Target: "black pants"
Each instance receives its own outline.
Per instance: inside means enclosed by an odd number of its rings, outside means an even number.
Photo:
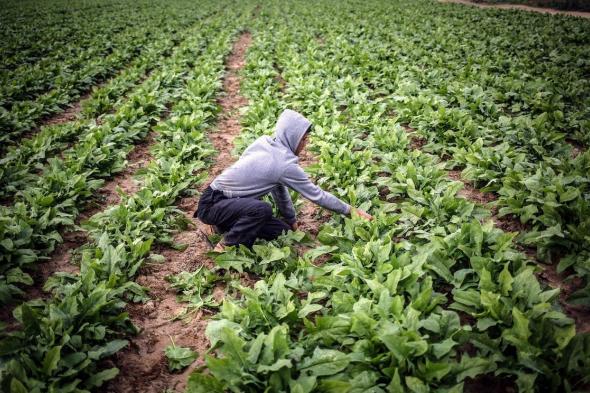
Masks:
[[[214,190],[208,186],[201,196],[194,216],[198,217],[203,223],[216,226],[224,235],[224,243],[229,246],[241,244],[251,247],[257,238],[268,240],[276,239],[283,231],[287,231],[291,228],[287,223],[273,216],[270,204],[254,198],[226,198],[221,191]]]

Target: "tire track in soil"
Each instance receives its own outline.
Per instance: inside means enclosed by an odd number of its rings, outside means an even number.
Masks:
[[[584,284],[579,280],[574,279],[567,282],[567,276],[558,273],[556,269],[557,262],[550,264],[546,264],[537,260],[535,247],[527,247],[519,244],[515,244],[515,248],[525,254],[529,260],[533,261],[537,266],[541,267],[542,271],[536,274],[540,279],[552,288],[560,288],[559,303],[567,315],[575,320],[576,327],[576,331],[580,333],[590,332],[590,316],[587,309],[581,306],[575,306],[568,303],[567,299],[571,293],[580,288]],[[463,182],[463,188],[456,195],[483,206],[488,206],[488,204],[497,200],[497,196],[493,193],[489,192],[484,192],[474,187],[462,178],[460,170],[447,170],[447,177],[452,180]],[[519,219],[511,215],[499,217],[497,206],[491,206],[491,219],[496,227],[506,232],[515,232],[519,234],[532,228],[520,222]],[[426,142],[415,134],[415,130],[407,125],[402,125],[408,134],[411,148],[419,151]]]
[[[175,242],[186,244],[187,248],[181,252],[167,247],[154,250],[166,258],[165,263],[147,265],[142,268],[136,282],[150,289],[151,300],[144,304],[128,304],[128,310],[134,324],[140,328],[140,334],[132,339],[129,347],[115,355],[114,363],[120,370],[120,374],[110,383],[106,391],[120,393],[135,392],[158,393],[168,389],[182,390],[191,371],[203,362],[202,356],[182,373],[169,373],[164,352],[172,337],[176,345],[188,347],[202,354],[209,348],[209,343],[204,333],[209,315],[208,310],[200,310],[192,319],[185,321],[172,319],[186,307],[176,301],[176,292],[172,290],[165,278],[183,271],[193,271],[199,266],[214,267],[213,262],[205,255],[209,250],[209,246],[199,231],[203,226],[193,215],[199,196],[183,197],[177,205],[193,226],[177,234],[174,238]],[[233,141],[241,130],[239,109],[247,105],[248,101],[239,92],[241,78],[238,73],[244,67],[246,51],[251,44],[252,38],[250,32],[242,32],[234,43],[231,51],[226,60],[226,74],[223,80],[223,92],[217,100],[222,110],[215,129],[208,136],[218,153],[213,165],[208,169],[209,177],[199,188],[202,192],[211,180],[234,161],[231,152]]]

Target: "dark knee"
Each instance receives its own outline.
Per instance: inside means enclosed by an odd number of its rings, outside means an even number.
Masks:
[[[250,213],[250,215],[258,218],[265,219],[269,219],[273,216],[273,212],[272,207],[268,204],[264,202],[262,202],[256,206]]]

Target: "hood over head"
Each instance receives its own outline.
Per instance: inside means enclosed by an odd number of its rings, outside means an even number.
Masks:
[[[311,125],[312,123],[302,115],[295,111],[286,108],[280,115],[275,128],[275,140],[279,142],[282,145],[288,148],[294,154],[302,138]]]

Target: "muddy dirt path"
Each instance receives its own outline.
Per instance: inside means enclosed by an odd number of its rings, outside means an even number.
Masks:
[[[181,373],[172,373],[168,371],[164,350],[171,342],[171,337],[177,346],[189,347],[203,355],[209,345],[204,333],[209,315],[206,311],[201,311],[188,321],[174,320],[174,316],[181,312],[185,305],[177,303],[175,292],[171,290],[165,277],[185,271],[193,271],[200,266],[212,267],[212,261],[205,255],[210,248],[198,229],[203,225],[192,217],[198,200],[197,196],[180,199],[178,206],[192,223],[193,227],[176,235],[175,242],[189,245],[184,251],[169,249],[155,250],[166,258],[166,262],[147,266],[143,268],[137,280],[139,284],[149,288],[152,300],[144,304],[131,304],[128,308],[133,321],[141,330],[140,334],[132,339],[130,347],[115,356],[115,365],[121,369],[119,376],[109,384],[108,392],[161,392],[167,389],[183,390],[187,377],[196,366],[202,363],[202,355],[193,366],[186,369]],[[235,42],[231,52],[226,61],[226,74],[223,81],[223,92],[218,101],[222,109],[215,131],[208,135],[218,153],[214,163],[208,170],[209,177],[199,188],[201,192],[213,178],[234,161],[231,152],[233,141],[241,130],[239,109],[247,105],[247,100],[239,94],[240,80],[239,70],[244,66],[246,52],[251,43],[251,33],[243,32]]]
[[[571,11],[561,10],[550,8],[529,6],[520,4],[495,4],[477,3],[467,0],[439,0],[439,2],[446,3],[454,3],[467,5],[474,6],[481,8],[489,8],[504,9],[521,10],[525,11],[549,14],[554,15],[558,14],[586,18],[590,18],[590,12],[576,11]]]

